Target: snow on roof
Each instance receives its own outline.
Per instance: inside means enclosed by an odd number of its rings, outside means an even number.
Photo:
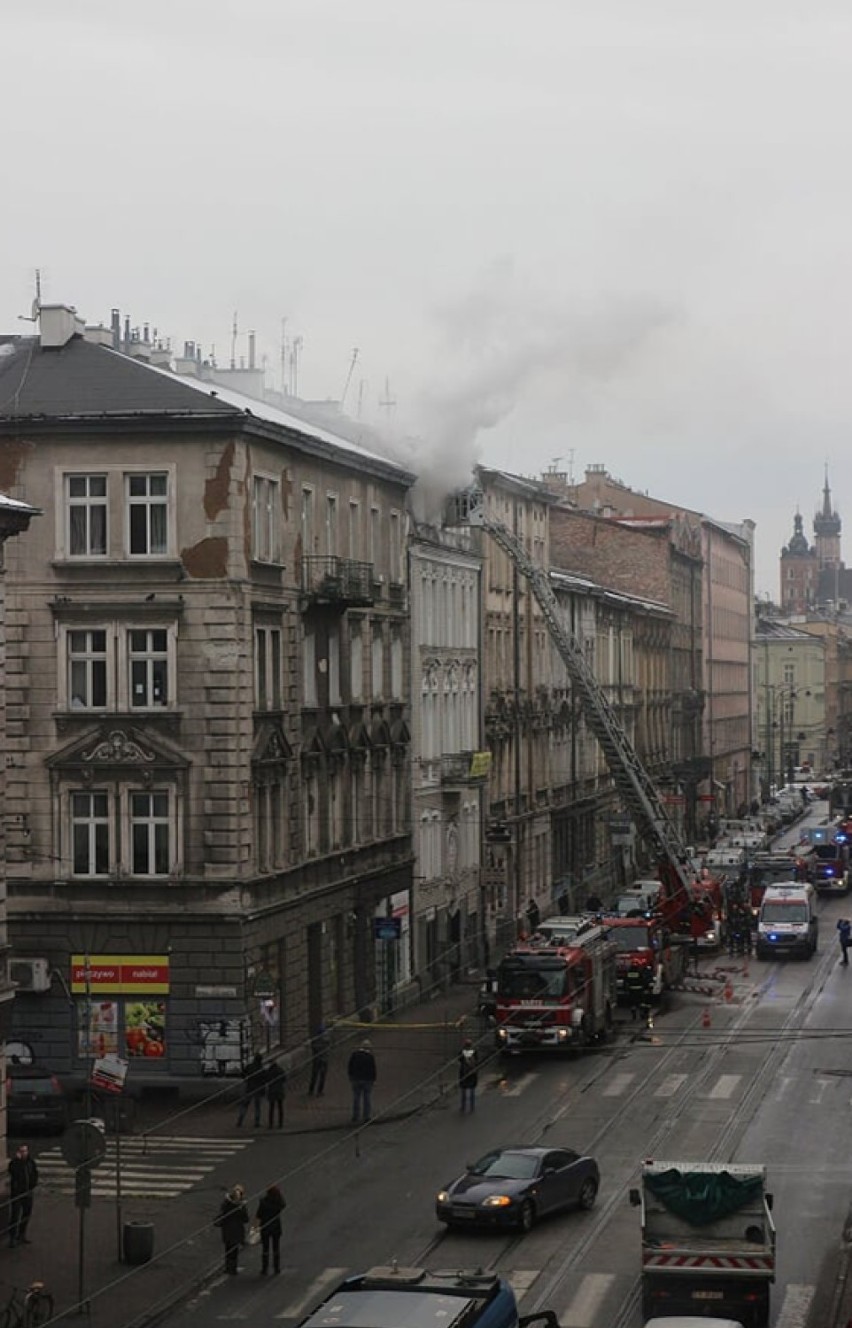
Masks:
[[[611,602],[623,604],[633,607],[640,607],[646,610],[672,616],[671,607],[665,603],[619,591],[595,582],[590,579],[560,570],[550,569],[550,579],[567,589],[573,589],[581,593],[594,594]]]
[[[398,462],[374,452],[347,438],[299,417],[288,413],[259,399],[248,396],[231,388],[200,380],[191,375],[176,375],[169,370],[146,364],[149,371],[166,377],[198,392],[256,418],[315,439],[341,450],[387,466],[397,470],[401,478],[412,480],[414,475]]]

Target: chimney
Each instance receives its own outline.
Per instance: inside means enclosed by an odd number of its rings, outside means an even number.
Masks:
[[[254,370],[256,366],[256,335],[254,331],[250,331],[248,338],[248,366],[250,370]]]
[[[58,349],[66,345],[74,336],[82,336],[84,332],[84,322],[78,316],[74,307],[60,304],[47,305],[42,304],[39,311],[40,327],[40,344],[42,348]]]
[[[84,336],[84,338],[87,342],[108,347],[112,347],[113,343],[113,330],[104,326],[102,323],[96,326],[86,326]]]
[[[112,308],[111,314],[112,348],[117,351],[120,350],[121,336],[120,309]]]

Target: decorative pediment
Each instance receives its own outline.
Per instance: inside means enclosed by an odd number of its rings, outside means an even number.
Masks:
[[[256,737],[251,759],[253,764],[278,764],[291,760],[293,753],[281,724],[269,723],[261,726]]]
[[[130,769],[156,771],[184,769],[190,764],[185,756],[165,743],[159,738],[129,726],[123,727],[103,725],[74,741],[46,760],[46,765],[55,770],[100,771],[104,772]]]

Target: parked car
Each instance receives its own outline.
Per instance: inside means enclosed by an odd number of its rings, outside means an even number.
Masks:
[[[39,1130],[60,1133],[65,1129],[69,1119],[69,1102],[59,1080],[49,1069],[33,1064],[20,1064],[13,1062],[7,1066],[6,1092],[7,1114],[7,1129],[10,1134]]]
[[[490,1151],[439,1192],[436,1201],[437,1218],[449,1227],[467,1225],[511,1226],[528,1232],[541,1216],[572,1206],[588,1211],[594,1204],[600,1184],[598,1165],[595,1160],[567,1148],[512,1147]]]

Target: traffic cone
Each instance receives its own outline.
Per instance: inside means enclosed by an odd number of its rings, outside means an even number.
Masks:
[[[730,1002],[733,998],[733,986],[730,978],[728,978],[724,988],[724,998],[726,1002]]]
[[[705,1006],[702,1016],[702,1027],[706,1029],[711,1028],[711,1017],[710,1006]]]

